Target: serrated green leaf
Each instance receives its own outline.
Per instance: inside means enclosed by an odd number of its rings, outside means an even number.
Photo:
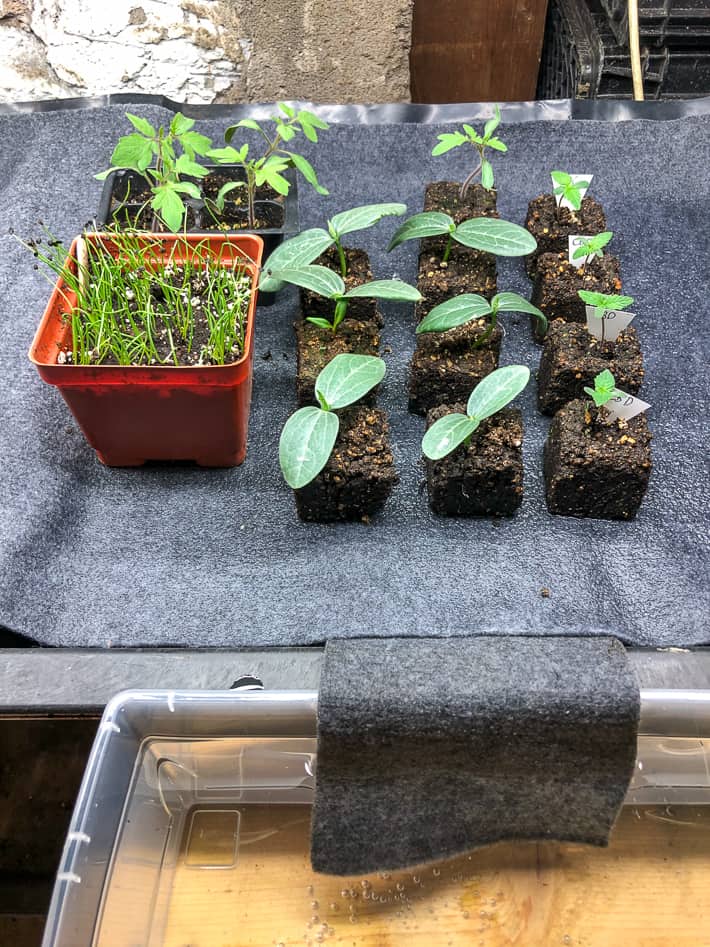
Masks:
[[[321,372],[316,380],[315,390],[319,400],[333,410],[343,408],[359,400],[383,380],[386,370],[385,362],[380,357],[343,353],[335,356]]]
[[[140,134],[133,134],[119,138],[111,158],[111,165],[116,168],[126,168],[143,172],[149,167],[153,157],[153,150],[150,142]]]
[[[179,137],[192,129],[195,124],[195,120],[187,117],[178,112],[173,118],[170,124],[170,130],[174,136]]]
[[[288,152],[295,167],[314,188],[318,193],[326,195],[329,193],[318,181],[315,170],[307,159],[296,153]]]
[[[317,142],[318,138],[316,130],[308,123],[301,123],[301,129],[306,138],[312,142]]]
[[[157,137],[157,133],[155,129],[146,119],[127,112],[126,116],[134,127],[140,134],[149,138],[153,138]]]
[[[335,298],[345,294],[345,284],[340,275],[326,267],[315,264],[297,267],[285,267],[273,270],[271,275],[280,282],[286,282],[309,290],[326,298]]]
[[[499,311],[526,313],[535,316],[542,322],[544,327],[548,324],[545,316],[539,309],[526,299],[518,294],[510,292],[501,292],[494,297],[491,305]]]
[[[494,137],[487,141],[487,146],[496,150],[500,152],[507,152],[507,147],[498,137]]]
[[[439,460],[452,452],[474,433],[478,426],[479,422],[459,413],[452,413],[437,420],[426,432],[422,441],[422,450],[425,456],[432,460]]]
[[[296,136],[296,132],[294,128],[282,122],[277,122],[277,130],[281,137],[284,142],[288,142]]]
[[[439,144],[435,145],[431,153],[434,157],[445,153],[465,143],[467,139],[465,135],[458,131],[451,133],[444,133],[437,136]]]
[[[266,183],[280,194],[287,195],[290,188],[290,182],[279,173],[286,165],[279,166],[274,162],[272,164],[270,160],[262,167],[255,170],[255,182],[257,186]]]
[[[466,135],[475,140],[479,137],[472,126],[468,124],[464,123],[462,126]]]
[[[482,380],[473,391],[468,399],[467,412],[469,417],[479,422],[493,415],[509,404],[526,386],[530,377],[530,371],[526,366],[518,365],[512,365],[496,369]]]
[[[212,146],[212,140],[206,136],[194,131],[189,131],[180,136],[180,141],[184,149],[189,149],[196,154],[203,156],[207,155]]]
[[[481,183],[483,187],[489,190],[493,188],[494,182],[494,175],[492,165],[486,158],[481,161]]]
[[[579,290],[578,295],[586,304],[602,310],[615,310],[620,311],[633,304],[635,298],[627,296],[611,294],[606,294],[584,290]]]
[[[175,165],[175,170],[178,174],[182,174],[201,178],[207,176],[208,170],[184,154],[177,158]]]
[[[422,297],[418,290],[414,287],[397,279],[377,280],[357,286],[345,293],[345,298],[372,298],[410,302],[420,301]]]
[[[441,332],[454,328],[491,313],[491,305],[485,298],[477,294],[463,294],[447,300],[432,309],[417,326],[416,333]]]
[[[244,145],[241,149],[236,149],[230,146],[222,148],[208,150],[207,157],[219,164],[240,164],[245,161],[248,153],[248,145]]]
[[[163,185],[154,189],[154,196],[151,202],[152,207],[159,212],[160,216],[168,227],[170,231],[175,232],[180,231],[185,211],[185,207],[183,201],[173,188],[167,185]]]
[[[279,462],[284,478],[292,489],[298,489],[307,485],[320,473],[327,463],[337,439],[339,428],[339,419],[333,412],[312,406],[299,409],[288,419],[282,431],[279,443]]]
[[[283,102],[278,102],[277,104],[279,109],[289,118],[293,118],[295,115],[295,109]]]
[[[595,255],[600,255],[603,248],[609,243],[613,236],[613,232],[603,232],[593,236],[583,244],[576,249],[573,254],[573,259],[578,259],[582,257],[587,257]]]
[[[453,219],[446,214],[439,212],[424,212],[412,216],[400,226],[393,236],[387,249],[388,253],[405,241],[450,233],[455,226]]]
[[[193,182],[176,182],[172,184],[172,190],[176,191],[180,193],[184,193],[196,199],[200,199],[202,195],[200,189]]]
[[[284,281],[275,278],[271,273],[283,269],[297,269],[311,263],[333,244],[333,239],[326,231],[320,228],[313,228],[302,232],[292,238],[281,243],[271,254],[263,265],[259,289],[266,292],[277,292],[283,287]]]
[[[516,224],[501,219],[481,217],[468,220],[459,225],[454,232],[454,239],[465,246],[503,256],[521,256],[533,252],[537,246],[535,238],[524,228]]]
[[[328,223],[332,233],[340,237],[352,232],[372,227],[385,216],[402,216],[406,211],[406,205],[401,203],[382,203],[359,206],[339,213],[332,217]]]
[[[307,123],[316,128],[323,130],[329,129],[329,124],[313,113],[307,110],[300,110],[296,117],[301,123]]]

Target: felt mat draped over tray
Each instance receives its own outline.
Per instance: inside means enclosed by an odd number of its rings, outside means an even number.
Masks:
[[[96,211],[101,187],[91,174],[107,166],[115,138],[128,129],[121,107],[0,116],[0,234],[0,286],[3,304],[0,389],[2,515],[0,519],[0,624],[50,645],[96,646],[183,645],[292,645],[322,642],[332,636],[516,634],[612,634],[631,644],[661,646],[709,643],[707,584],[708,267],[710,118],[700,117],[672,121],[607,123],[580,121],[508,123],[500,130],[510,153],[495,158],[501,216],[522,223],[529,198],[549,189],[552,168],[595,174],[592,193],[603,202],[622,267],[623,291],[633,296],[647,373],[643,390],[654,435],[654,470],[647,496],[635,523],[552,518],[544,507],[541,452],[549,421],[536,413],[534,382],[521,400],[525,423],[525,499],[517,516],[504,522],[438,519],[427,507],[419,447],[424,423],[406,412],[406,374],[414,342],[413,307],[386,304],[383,344],[389,372],[379,402],[390,412],[393,447],[402,481],[383,514],[370,525],[303,525],[297,520],[292,496],[280,477],[277,458],[278,432],[294,406],[294,292],[288,291],[274,307],[257,312],[254,397],[247,462],[235,470],[152,467],[135,470],[105,469],[98,463],[57,392],[40,381],[25,355],[49,292],[31,257],[6,234],[37,235],[39,218],[67,242]],[[322,199],[304,185],[299,198],[302,227],[322,225],[327,215],[361,203],[402,200],[413,214],[421,209],[426,181],[463,178],[473,157],[462,150],[437,159],[429,154],[442,125],[339,125],[304,150],[332,195]],[[383,252],[395,223],[387,221],[353,241],[371,252],[375,277],[416,278],[416,247],[410,243],[388,256]],[[526,320],[508,317],[501,363],[522,362],[535,370],[539,356]],[[530,286],[519,259],[499,263],[499,288],[529,294]],[[169,122],[170,112],[155,106],[132,108],[155,122]],[[228,121],[209,119],[196,127],[218,140]]]

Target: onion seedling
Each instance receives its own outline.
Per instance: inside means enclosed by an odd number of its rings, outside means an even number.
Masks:
[[[601,320],[601,341],[605,342],[605,314],[609,311],[621,311],[633,304],[634,299],[628,296],[595,292],[584,290],[579,290],[578,295],[585,304],[594,307],[594,316]]]
[[[528,313],[534,316],[540,321],[543,333],[547,328],[547,319],[541,311],[520,295],[510,292],[500,292],[490,302],[479,294],[463,294],[445,301],[432,309],[416,327],[416,333],[442,332],[455,328],[482,317],[489,317],[488,325],[473,347],[478,347],[485,343],[495,330],[499,312],[515,312]]]
[[[229,181],[220,188],[214,203],[220,212],[224,209],[226,195],[237,188],[246,186],[248,227],[254,229],[256,225],[255,214],[256,188],[266,183],[281,195],[287,195],[291,184],[282,174],[287,168],[295,168],[319,194],[328,195],[328,190],[319,183],[315,170],[308,160],[301,155],[283,146],[289,142],[300,132],[311,142],[318,142],[318,130],[328,129],[328,124],[309,111],[303,110],[297,111],[282,101],[278,106],[284,117],[277,114],[269,120],[275,124],[275,134],[270,134],[254,119],[246,118],[227,128],[224,135],[226,147],[208,150],[207,156],[219,164],[234,164],[243,168],[245,173],[245,181]],[[265,142],[264,151],[257,157],[249,157],[249,144],[245,143],[237,148],[231,144],[238,129],[248,129],[258,132]]]
[[[342,279],[347,277],[347,263],[342,240],[344,236],[352,232],[369,229],[386,216],[402,216],[406,211],[406,205],[401,203],[383,203],[359,206],[337,214],[327,221],[327,229],[313,228],[304,231],[279,245],[272,253],[262,267],[263,274],[258,288],[263,291],[274,292],[282,288],[283,283],[275,279],[272,273],[277,270],[295,268],[310,264],[334,244],[337,248]]]
[[[501,152],[507,152],[507,147],[500,138],[496,137],[494,133],[500,124],[501,118],[499,106],[495,105],[494,116],[485,123],[482,136],[478,134],[470,124],[462,124],[462,131],[458,130],[452,133],[444,133],[437,136],[439,143],[433,148],[431,155],[438,156],[469,142],[478,152],[479,163],[467,177],[460,188],[460,198],[464,198],[469,188],[479,173],[482,186],[488,190],[492,190],[494,186],[494,175],[492,166],[489,160],[485,157],[485,153],[488,148]]]
[[[194,182],[182,178],[204,178],[209,172],[196,161],[196,156],[206,156],[212,145],[211,139],[193,130],[195,121],[179,113],[175,114],[166,130],[162,125],[157,129],[143,117],[125,113],[136,131],[119,139],[112,154],[110,168],[94,176],[101,181],[116,170],[131,170],[144,178],[153,196],[146,202],[153,211],[153,229],[160,229],[161,223],[174,233],[180,229],[186,216],[185,196],[200,198],[200,189]]]
[[[603,248],[609,243],[613,236],[613,232],[602,232],[590,238],[576,248],[572,256],[573,260],[583,258],[583,265],[587,265],[592,259],[603,257]]]
[[[597,408],[600,408],[607,404],[610,400],[619,394],[613,373],[609,370],[605,369],[594,378],[594,388],[584,386],[585,393],[589,395]]]
[[[536,239],[524,228],[516,224],[496,218],[483,217],[466,220],[457,226],[453,218],[443,212],[422,212],[411,217],[402,224],[393,236],[387,249],[388,253],[405,241],[435,236],[448,236],[441,262],[447,262],[454,241],[466,247],[502,256],[523,256],[535,251],[537,247]]]
[[[558,209],[561,205],[562,200],[566,200],[575,212],[581,209],[584,193],[591,183],[591,180],[574,180],[578,176],[573,176],[566,172],[562,171],[552,171],[551,176],[554,185],[553,190],[554,195],[560,199],[555,202]]]
[[[417,289],[397,279],[377,280],[361,284],[346,292],[345,284],[340,275],[323,266],[314,264],[275,271],[273,276],[281,282],[289,283],[308,290],[334,302],[335,308],[332,322],[323,317],[306,317],[306,321],[335,332],[345,317],[349,301],[354,298],[367,298],[382,299],[405,302],[418,302],[423,298]]]
[[[439,418],[427,431],[422,442],[422,450],[425,456],[431,460],[438,460],[445,457],[462,444],[468,444],[472,436],[482,421],[490,417],[508,405],[526,386],[530,377],[530,371],[526,366],[514,365],[496,369],[484,378],[473,390],[468,400],[465,414],[455,412]]]
[[[383,380],[386,370],[385,362],[379,357],[344,353],[336,355],[317,376],[315,387],[315,392],[319,407],[309,406],[297,410],[287,421],[282,431],[279,444],[279,462],[285,481],[295,490],[306,486],[323,470],[330,457],[338,435],[340,423],[336,410],[344,408],[358,401]]]

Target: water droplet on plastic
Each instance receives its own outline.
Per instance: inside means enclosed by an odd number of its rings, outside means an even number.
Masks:
[[[316,911],[319,907],[319,903],[316,899],[311,902],[311,908]]]
[[[396,886],[397,891],[404,891],[405,887],[403,883],[402,882],[398,882],[397,881]]]
[[[439,868],[435,868],[431,871],[434,877],[438,877],[441,875],[441,871]]]

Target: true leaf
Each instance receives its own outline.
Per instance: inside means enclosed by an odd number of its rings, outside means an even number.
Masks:
[[[111,161],[112,167],[134,169],[142,172],[151,164],[153,153],[150,141],[139,134],[132,134],[119,139],[112,155]]]
[[[319,183],[315,170],[307,159],[296,153],[288,152],[295,167],[314,188],[316,192],[322,195],[326,195],[330,192]]]
[[[126,112],[126,116],[136,130],[146,137],[154,138],[158,135],[155,129],[146,119]]]
[[[432,309],[419,324],[416,329],[416,333],[437,332],[446,331],[488,314],[491,312],[491,305],[485,298],[477,294],[463,294],[456,297],[449,299]]]
[[[179,174],[183,174],[195,177],[204,177],[209,173],[207,169],[183,154],[178,157],[175,165],[175,169]]]
[[[578,295],[586,304],[600,309],[615,310],[622,310],[633,304],[634,300],[633,297],[595,292],[584,290],[579,290]]]
[[[335,356],[321,372],[316,380],[315,390],[319,400],[333,410],[346,407],[362,398],[383,379],[386,369],[384,361],[379,357],[344,353]]]
[[[194,131],[188,131],[180,136],[180,141],[184,149],[190,149],[195,153],[199,155],[204,156],[208,153],[212,146],[212,140],[206,136]]]
[[[300,110],[296,116],[297,120],[301,122],[301,124],[308,124],[316,128],[324,130],[329,128],[328,123],[321,119],[313,113],[307,110]]]
[[[461,444],[476,430],[479,422],[459,413],[452,413],[440,418],[426,431],[422,443],[422,450],[426,457],[432,460],[437,460],[446,456],[454,450]]]
[[[155,189],[153,198],[151,203],[153,208],[159,212],[161,217],[172,232],[177,232],[181,226],[185,210],[183,202],[179,195],[170,186],[164,185]]]
[[[456,132],[450,133],[444,133],[437,136],[439,143],[433,149],[431,153],[434,157],[445,153],[454,148],[459,146],[467,141],[466,136],[457,130]]]
[[[295,115],[295,109],[283,102],[277,103],[279,109],[289,118],[293,118]]]
[[[400,226],[393,236],[387,248],[388,252],[395,248],[405,241],[450,233],[455,227],[454,221],[446,214],[439,212],[424,212],[412,216]]]
[[[499,125],[501,120],[500,108],[496,104],[494,111],[494,116],[485,123],[484,128],[484,139],[490,139],[490,138]]]
[[[371,227],[385,216],[402,216],[406,211],[406,205],[401,203],[380,203],[360,206],[337,214],[329,221],[332,231],[340,237],[346,234]]]
[[[332,412],[312,406],[299,409],[287,421],[282,431],[279,444],[279,461],[282,472],[287,483],[294,489],[298,489],[310,483],[321,471],[327,463],[337,438],[339,427],[339,418]]]
[[[311,228],[280,244],[272,253],[263,265],[263,271],[259,286],[260,291],[275,292],[280,290],[284,286],[284,281],[274,278],[273,272],[284,269],[296,269],[311,263],[333,244],[333,239],[323,228]]]
[[[468,416],[480,422],[496,413],[512,401],[526,386],[530,377],[530,371],[526,366],[512,365],[497,369],[488,375],[478,384],[469,397],[467,407]]]
[[[253,119],[246,118],[239,121],[233,126],[231,128],[235,129],[238,127],[242,128],[246,128],[257,131],[261,130],[259,123]],[[225,139],[226,141],[226,134]]]
[[[238,188],[246,186],[246,183],[242,181],[230,181],[223,184],[219,190],[215,200],[216,205],[220,209],[224,209],[225,200],[226,196],[232,191]]]
[[[272,271],[273,277],[282,282],[287,282],[309,290],[327,298],[332,298],[343,295],[345,291],[345,284],[339,274],[324,266],[314,264],[297,267],[286,267]]]
[[[183,181],[181,182],[172,183],[172,190],[181,193],[185,193],[198,200],[201,196],[200,189],[193,182]]]
[[[577,259],[581,257],[585,257],[592,256],[598,253],[601,255],[601,250],[609,243],[613,236],[613,232],[603,232],[592,237],[583,244],[578,247],[573,254],[573,259]]]
[[[173,118],[170,125],[170,130],[175,137],[179,137],[192,129],[195,124],[195,120],[187,117],[178,112]]]
[[[488,147],[492,148],[500,152],[507,152],[507,147],[498,137],[494,137],[489,139],[486,143]]]
[[[562,171],[551,171],[551,177],[554,183],[563,187],[568,185],[572,183],[571,175],[566,172]]]
[[[345,298],[361,297],[415,302],[421,300],[422,296],[415,287],[396,279],[378,280],[356,286],[345,294]]]
[[[513,223],[495,218],[480,217],[465,221],[458,226],[454,233],[454,239],[466,246],[504,256],[521,256],[533,252],[537,246],[535,238],[524,228]]]

